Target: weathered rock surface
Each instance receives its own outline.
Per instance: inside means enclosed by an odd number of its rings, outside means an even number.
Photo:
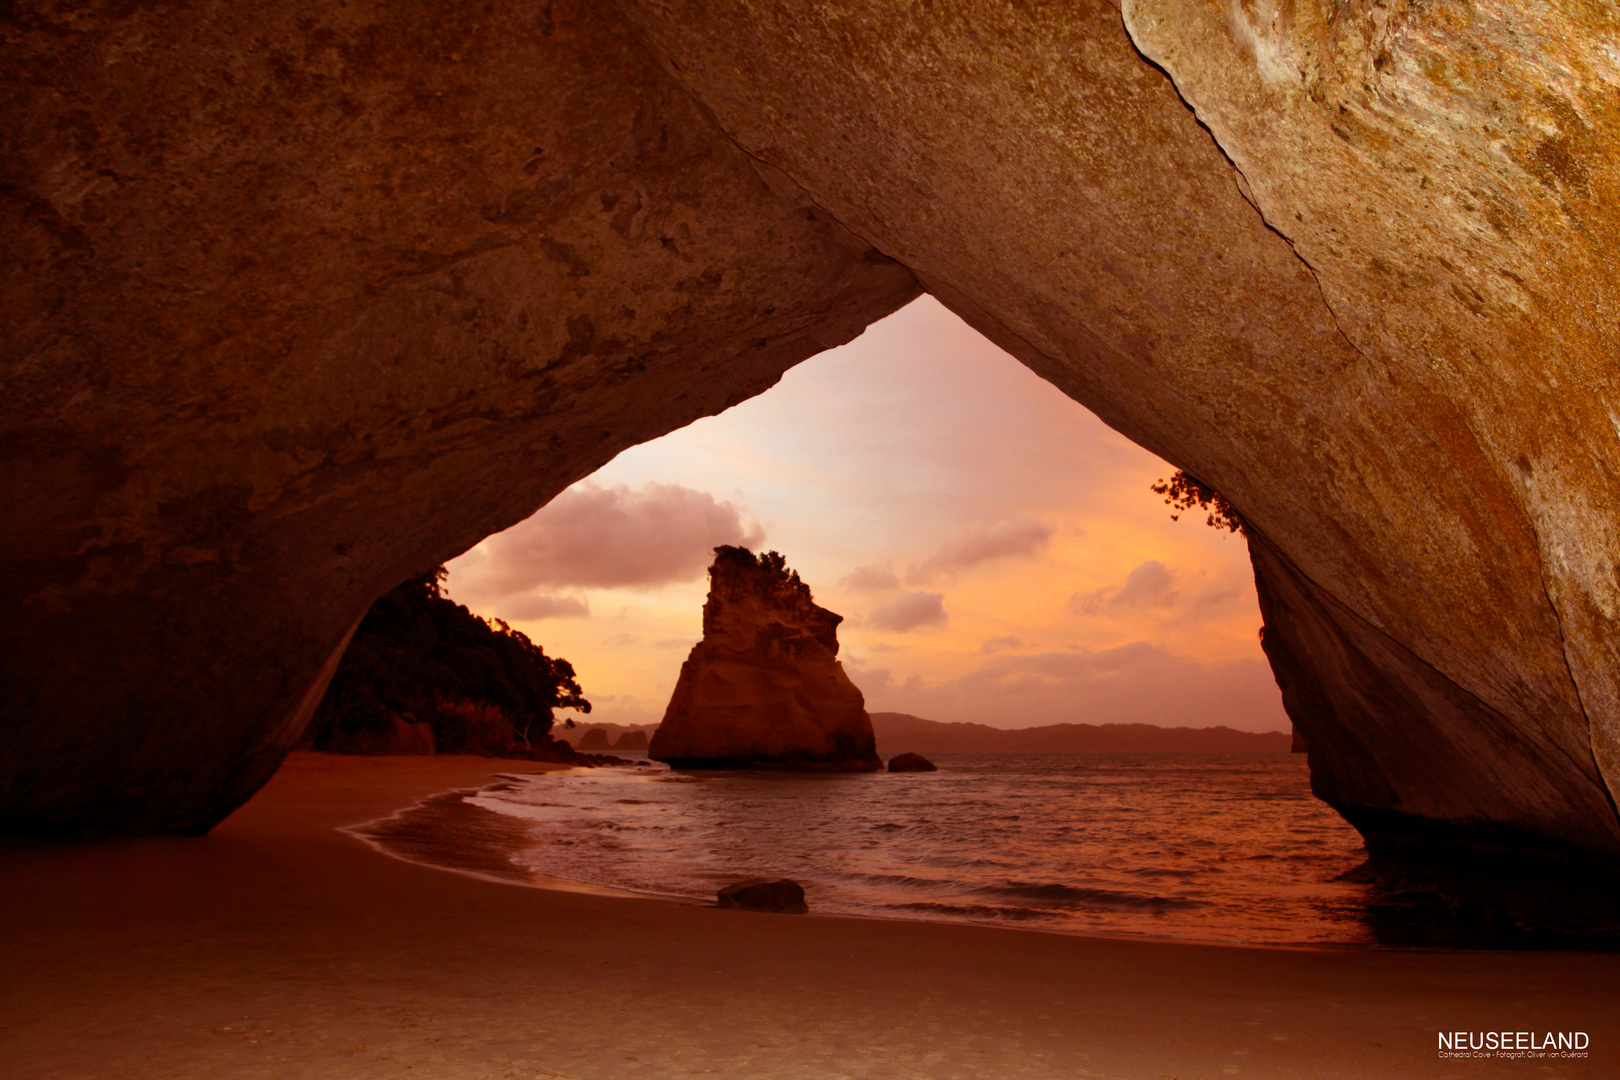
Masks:
[[[649,756],[678,768],[755,768],[803,771],[874,771],[882,768],[864,699],[838,663],[836,629],[843,618],[814,604],[810,591],[774,552],[758,557],[744,548],[721,546],[710,569],[710,592],[703,611],[703,637],[683,663],[669,706],[648,747]]]
[[[391,755],[431,755],[438,751],[432,726],[425,722],[410,722],[401,717],[394,717],[387,729],[377,730],[371,729],[341,733],[332,740],[331,751],[339,753]]]
[[[384,589],[516,520],[617,451],[768,387],[784,368],[912,296],[913,279],[1122,432],[1223,492],[1248,521],[1270,655],[1321,791],[1379,845],[1423,834],[1620,859],[1620,533],[1620,411],[1612,254],[1620,240],[1616,16],[1601,7],[1507,4],[1127,2],[1029,6],[790,0],[624,0],[644,47],[602,5],[497,3],[452,19],[434,5],[305,2],[260,9],[210,0],[181,7],[12,5],[1,28],[7,89],[0,183],[6,324],[0,620],[0,814],[11,831],[201,830],[255,790],[299,733],[352,623]]]
[[[1417,654],[1378,664],[1383,679],[1328,682],[1335,705],[1312,712],[1346,722],[1362,696],[1413,684],[1412,661],[1451,682],[1444,707],[1415,692],[1409,699],[1434,731],[1413,751],[1467,776],[1470,792],[1440,802],[1397,769],[1385,774],[1403,794],[1368,808],[1456,822],[1459,808],[1499,799],[1491,783],[1506,784],[1515,801],[1473,816],[1615,851],[1613,797],[1620,789],[1620,500],[1614,367],[1620,357],[1612,255],[1620,238],[1620,59],[1608,45],[1620,29],[1620,12],[1599,8],[1493,0],[1456,9],[1404,3],[1302,4],[1284,14],[1261,6],[1227,15],[1188,0],[1127,0],[1124,17],[1136,44],[1168,73],[1237,169],[1248,198],[1312,269],[1346,339],[1390,388],[1385,424],[1402,417],[1430,444],[1422,486],[1373,487],[1402,479],[1398,470],[1356,467],[1354,479],[1370,488],[1350,501],[1356,515],[1394,524],[1381,577],[1339,581],[1322,572],[1329,544],[1275,536],[1299,570],[1318,578],[1336,600],[1395,639],[1383,649]],[[1400,740],[1359,715],[1347,725],[1387,759]],[[1608,785],[1608,800],[1566,801],[1545,790],[1583,791],[1591,760]],[[1288,575],[1264,552],[1256,557],[1257,576]],[[1339,656],[1332,651],[1309,662],[1331,672]]]
[[[1376,841],[1385,821],[1430,821],[1453,831],[1620,859],[1616,812],[1620,593],[1620,435],[1614,278],[1604,263],[1616,246],[1617,106],[1612,13],[1547,5],[1217,4],[1178,0],[1050,6],[861,4],[724,0],[627,0],[625,10],[741,145],[794,178],[850,228],[912,269],[932,293],[1122,432],[1223,492],[1251,525],[1271,651],[1321,791]]]
[[[207,830],[270,777],[317,704],[351,627],[382,592],[520,519],[622,450],[766,389],[794,362],[846,340],[918,292],[911,275],[838,226],[778,174],[755,168],[603,4],[497,2],[454,13],[438,4],[305,1],[259,7],[208,0],[184,5],[13,5],[0,20],[6,93],[0,150],[4,403],[0,419],[0,694],[0,829],[31,834]]]
[[[887,766],[887,772],[926,772],[937,771],[937,767],[931,761],[919,754],[913,753],[905,753],[894,756],[890,759]]]
[[[752,879],[731,884],[719,890],[717,894],[718,907],[783,913],[804,913],[808,911],[803,888],[797,883],[789,879]]]

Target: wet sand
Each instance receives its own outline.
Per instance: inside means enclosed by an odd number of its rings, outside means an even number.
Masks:
[[[350,758],[298,753],[259,796],[207,837],[0,851],[0,1072],[15,1078],[572,1078],[576,1080],[702,1076],[764,1078],[1377,1077],[1620,1077],[1620,957],[1610,954],[1266,950],[1080,938],[993,928],[737,912],[644,899],[538,889],[505,881],[498,865],[459,874],[394,859],[338,828],[377,819],[436,793],[543,766],[474,758]],[[1437,1030],[1586,1030],[1589,1059],[1445,1060],[1437,1056]]]

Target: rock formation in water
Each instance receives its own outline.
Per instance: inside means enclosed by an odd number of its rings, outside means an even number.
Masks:
[[[774,551],[757,557],[745,548],[721,546],[709,571],[711,589],[703,610],[703,637],[684,662],[667,711],[649,746],[649,756],[678,768],[728,769],[751,768],[803,771],[872,771],[882,768],[863,698],[837,660],[836,628],[843,618],[815,604],[808,588]]]
[[[648,735],[642,731],[637,730],[623,732],[613,744],[613,749],[625,751],[647,751],[649,744]]]
[[[928,772],[937,771],[937,767],[931,761],[919,754],[913,753],[902,753],[891,758],[886,769],[890,772]]]
[[[1620,69],[1611,14],[1599,6],[1310,0],[1284,7],[1149,0],[1045,5],[624,0],[621,4],[495,2],[455,20],[428,6],[307,0],[260,8],[206,0],[184,6],[12,7],[2,50],[11,81],[0,166],[8,407],[0,421],[8,527],[0,535],[0,816],[9,832],[201,831],[255,790],[299,735],[350,629],[371,601],[408,575],[519,519],[620,450],[761,391],[794,363],[914,296],[917,283],[1120,431],[1225,494],[1247,522],[1271,658],[1320,792],[1382,849],[1473,846],[1620,861],[1620,407],[1609,377],[1620,359],[1612,252],[1620,248]]]

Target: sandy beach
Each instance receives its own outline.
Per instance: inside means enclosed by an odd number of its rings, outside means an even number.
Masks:
[[[653,900],[540,889],[416,865],[383,854],[339,828],[378,818],[440,791],[482,785],[500,771],[536,772],[536,763],[459,757],[365,758],[294,754],[266,790],[207,837],[0,850],[0,1062],[16,1078],[571,1078],[575,1080],[708,1076],[744,1078],[1393,1077],[1611,1077],[1620,1074],[1620,955],[1274,950],[1112,940],[951,925],[746,913]],[[1450,1060],[1437,1055],[1437,1031],[1587,1031],[1588,1059]]]

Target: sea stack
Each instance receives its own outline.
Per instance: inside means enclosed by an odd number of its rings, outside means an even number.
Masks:
[[[836,630],[843,617],[814,604],[810,590],[775,551],[756,556],[746,548],[721,545],[709,570],[710,591],[704,607],[703,637],[686,659],[665,715],[649,746],[649,756],[681,769],[769,769],[795,771],[873,771],[883,768],[862,696],[838,663]]]

